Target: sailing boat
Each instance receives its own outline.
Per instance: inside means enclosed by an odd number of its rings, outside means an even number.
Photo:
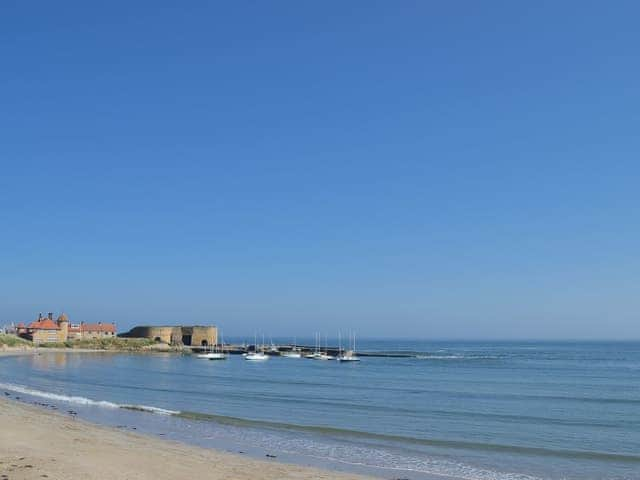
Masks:
[[[207,345],[204,352],[197,354],[196,358],[202,359],[217,360],[226,358],[225,354],[217,350],[217,345],[213,345],[213,350],[211,346]]]
[[[314,351],[312,353],[308,353],[304,355],[305,358],[314,359],[319,355],[319,342],[318,337],[319,339],[319,335],[316,331],[316,333],[314,333],[315,339]]]
[[[212,351],[210,346],[206,346],[206,351],[197,355],[197,358],[201,359],[218,360],[223,360],[227,358],[227,355],[223,351],[219,351],[217,345],[214,346]]]
[[[301,358],[302,356],[301,351],[296,345],[296,341],[295,338],[291,349],[292,350],[280,352],[280,355],[287,358]]]
[[[351,348],[343,352],[340,344],[340,353],[336,359],[340,362],[356,362],[361,360],[356,354],[356,346],[355,333],[353,333],[353,337],[352,344]]]
[[[320,351],[316,354],[315,359],[320,360],[333,360],[336,358],[333,356],[328,354],[327,337],[325,334],[325,348],[324,352],[320,352]],[[319,341],[318,344],[319,346]]]
[[[209,360],[223,360],[227,359],[227,355],[224,351],[224,340],[221,331],[221,339],[220,343],[221,347],[219,351],[217,345],[214,348],[214,352],[211,352],[208,357]]]
[[[245,360],[250,361],[264,361],[269,359],[269,358],[264,352],[262,348],[262,351],[258,351],[257,339],[257,335],[254,335],[254,350],[253,352],[249,352],[244,356]]]

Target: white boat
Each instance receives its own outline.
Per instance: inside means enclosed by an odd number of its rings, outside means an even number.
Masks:
[[[337,359],[340,362],[359,362],[360,358],[355,355],[351,351],[347,351],[342,355],[338,356]]]
[[[209,352],[205,353],[197,354],[197,358],[204,359],[215,360],[226,359],[226,355],[224,353],[220,352]]]
[[[285,351],[280,353],[281,356],[288,358],[301,358],[302,356],[301,352],[298,350],[292,350],[290,351]]]
[[[318,335],[318,349],[316,353],[314,355],[314,359],[319,360],[334,360],[337,358],[336,357],[328,354],[327,338],[325,334],[325,351],[320,351],[320,338]]]
[[[214,360],[223,360],[227,359],[227,355],[224,351],[224,342],[221,334],[221,347],[219,351],[217,344],[213,347],[213,351],[208,351],[197,355],[197,358],[203,359]]]
[[[260,351],[258,350],[257,339],[257,335],[254,335],[254,352],[247,352],[244,356],[245,360],[250,361],[264,361],[270,359],[264,352],[264,348]]]
[[[264,361],[269,359],[269,356],[267,355],[263,352],[252,352],[248,353],[244,356],[245,360],[250,361]]]
[[[322,352],[318,354],[313,357],[317,360],[335,360],[336,358],[335,356],[329,355],[329,354],[325,352]]]
[[[355,350],[355,332],[353,335],[352,348],[344,351],[342,350],[341,341],[340,342],[340,348],[339,346],[340,353],[337,358],[338,362],[357,362],[361,359],[356,355]]]
[[[294,341],[292,345],[291,350],[287,351],[280,352],[280,355],[287,358],[302,358],[302,352],[300,348],[296,346],[296,341],[294,337]]]
[[[274,355],[279,355],[280,353],[280,352],[277,346],[274,344],[272,339],[270,339],[270,345],[268,349],[269,354]]]
[[[213,350],[215,351],[207,351],[203,353],[197,354],[196,357],[200,359],[219,360],[226,359],[226,354],[222,352],[217,351]]]
[[[227,359],[227,355],[225,353],[221,352],[212,352],[208,358],[210,360],[223,360]]]
[[[315,337],[314,351],[310,353],[305,354],[303,358],[313,359],[317,359],[319,358],[321,354],[320,349],[320,334],[316,332],[314,335]]]

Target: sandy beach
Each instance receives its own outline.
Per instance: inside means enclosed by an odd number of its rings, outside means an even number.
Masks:
[[[269,461],[263,461],[228,453],[194,447],[178,443],[95,425],[72,418],[68,415],[46,411],[41,408],[2,398],[0,402],[0,476],[1,480],[45,479],[68,480],[79,479],[134,479],[138,480],[203,478],[210,479],[320,479],[363,480],[367,477],[339,473]]]

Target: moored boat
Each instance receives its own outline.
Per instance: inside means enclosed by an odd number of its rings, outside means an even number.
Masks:
[[[302,356],[301,352],[298,350],[293,350],[289,351],[284,351],[279,354],[283,357],[290,358],[301,358]]]
[[[245,353],[244,356],[245,360],[250,361],[264,361],[269,359],[269,356],[265,354],[264,349],[264,339],[263,344],[261,349],[258,348],[257,339],[257,335],[254,335],[254,350],[250,352]]]
[[[338,362],[357,362],[361,359],[356,355],[355,337],[355,332],[352,338],[352,344],[350,349],[343,351],[342,348],[341,341],[340,339],[339,354],[337,357]]]
[[[270,357],[263,352],[251,352],[249,353],[248,353],[244,356],[245,360],[250,361],[261,361],[268,360],[269,358]]]

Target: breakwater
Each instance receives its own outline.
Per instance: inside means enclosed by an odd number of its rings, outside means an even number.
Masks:
[[[261,351],[268,355],[277,356],[295,349],[299,351],[303,354],[308,354],[313,353],[318,350],[334,356],[338,355],[347,349],[336,346],[322,347],[318,349],[317,347],[308,345],[278,344],[267,345],[226,344],[214,346],[215,348],[230,354],[242,354],[257,351]],[[419,356],[420,352],[368,351],[358,351],[357,355],[361,357],[401,358],[409,358]],[[195,352],[203,352],[212,347],[193,346],[191,347],[184,347]]]

